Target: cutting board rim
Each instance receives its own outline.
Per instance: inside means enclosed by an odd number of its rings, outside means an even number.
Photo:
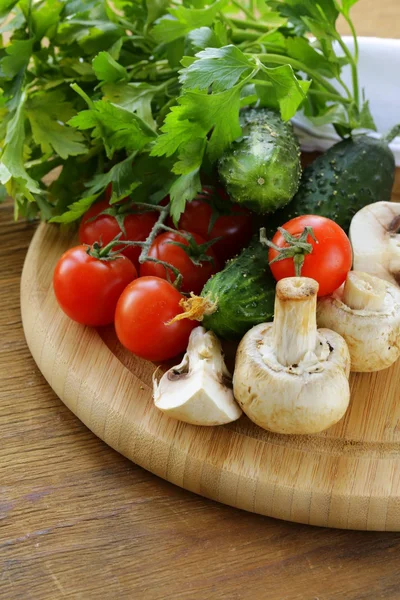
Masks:
[[[277,436],[253,426],[242,416],[240,430],[235,430],[236,424],[220,427],[203,428],[180,423],[165,416],[152,405],[151,386],[140,377],[141,369],[151,369],[154,365],[136,363],[138,374],[133,372],[114,354],[98,331],[78,325],[65,317],[56,305],[51,283],[52,270],[58,257],[71,243],[71,234],[53,225],[41,224],[36,231],[26,257],[21,280],[21,315],[26,339],[33,357],[44,376],[55,392],[72,412],[103,441],[140,466],[179,486],[214,500],[255,513],[313,525],[365,530],[400,531],[400,436],[392,441],[353,439],[325,436]],[[357,474],[366,472],[365,485],[359,488]],[[380,474],[382,469],[391,476],[391,489],[389,494],[387,480]],[[306,474],[302,482],[299,473]],[[322,485],[313,485],[317,479]],[[324,480],[328,474],[331,482]],[[400,375],[398,364],[395,372]]]

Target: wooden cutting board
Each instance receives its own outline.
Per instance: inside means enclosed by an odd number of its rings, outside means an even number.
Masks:
[[[346,416],[336,425],[324,433],[310,436],[285,436],[267,432],[254,425],[244,416],[236,423],[220,427],[204,428],[183,424],[167,417],[153,406],[151,382],[155,364],[136,358],[120,346],[111,327],[97,330],[83,327],[69,320],[58,307],[52,288],[52,273],[59,256],[73,243],[74,239],[56,226],[42,224],[36,232],[25,261],[21,285],[21,307],[24,330],[30,350],[45,378],[64,403],[98,436],[113,448],[144,468],[179,486],[217,501],[250,511],[287,520],[323,526],[369,530],[400,531],[400,361],[390,369],[379,373],[351,375],[352,401]]]

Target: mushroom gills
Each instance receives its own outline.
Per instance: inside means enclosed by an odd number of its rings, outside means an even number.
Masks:
[[[378,371],[389,367],[400,357],[400,290],[398,286],[366,273],[351,270],[348,274],[345,284],[331,295],[320,299],[318,303],[317,318],[319,326],[331,328],[341,335],[346,341],[349,349],[351,360],[351,370],[358,372],[369,372]]]
[[[245,335],[238,348],[234,376],[234,394],[247,416],[261,427],[278,433],[291,434],[313,434],[328,428],[342,418],[348,406],[350,395],[348,379],[350,367],[350,359],[346,343],[342,337],[333,331],[324,329],[316,330],[316,304],[318,285],[316,281],[305,277],[283,279],[277,283],[274,322],[257,325]]]
[[[193,330],[190,336],[187,351],[181,363],[166,372],[157,383],[156,372],[153,377],[154,395],[155,406],[162,411],[174,418],[191,424],[208,426],[228,423],[236,420],[241,416],[242,412],[234,399],[231,382],[232,378],[225,364],[221,345],[214,333],[199,326]]]
[[[353,248],[353,269],[373,275],[396,285],[400,285],[400,203],[390,202],[378,202],[366,206],[356,213],[352,220],[349,234]]]

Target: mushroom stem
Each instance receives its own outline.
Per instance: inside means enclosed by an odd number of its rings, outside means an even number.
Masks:
[[[308,352],[315,352],[317,341],[316,307],[318,284],[315,280],[303,277],[292,277],[280,280],[276,288],[274,326],[274,343],[276,356],[280,364],[286,366],[298,364],[303,360]]]
[[[342,301],[350,308],[354,310],[360,310],[373,311],[377,312],[382,311],[385,299],[386,291],[386,286],[384,282],[366,273],[353,271],[349,272],[344,287]]]
[[[209,332],[208,334],[203,327],[199,326],[194,329],[190,336],[187,350],[187,354],[192,365],[201,363],[203,361],[210,361],[210,370],[222,377],[225,377],[231,381],[231,376],[226,366],[221,347],[216,337]]]

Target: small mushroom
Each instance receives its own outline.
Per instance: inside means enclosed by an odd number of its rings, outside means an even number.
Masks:
[[[340,335],[328,329],[316,329],[316,304],[318,284],[315,280],[303,277],[293,277],[279,280],[276,290],[274,322],[259,325],[251,329],[243,338],[238,348],[234,376],[234,394],[240,405],[251,420],[265,429],[284,434],[313,434],[328,428],[342,418],[348,406],[350,395],[348,379],[350,366],[350,359],[346,343]]]
[[[194,329],[190,336],[187,351],[181,363],[167,371],[158,382],[153,376],[154,396],[154,401],[157,408],[174,418],[191,424],[208,426],[225,424],[236,420],[241,416],[242,412],[234,399],[232,388],[232,379],[224,361],[221,345],[215,334],[200,326]]]
[[[400,236],[399,232],[400,226],[400,203],[390,202],[379,202],[365,206],[352,219],[349,233],[353,248],[353,270],[365,272],[390,282],[396,285],[400,285]]]
[[[348,345],[351,359],[351,371],[368,372],[384,369],[392,365],[400,355],[400,290],[397,286],[369,274],[351,270],[348,274],[345,284],[330,296],[319,299],[317,311],[318,326],[331,328],[344,337]]]

